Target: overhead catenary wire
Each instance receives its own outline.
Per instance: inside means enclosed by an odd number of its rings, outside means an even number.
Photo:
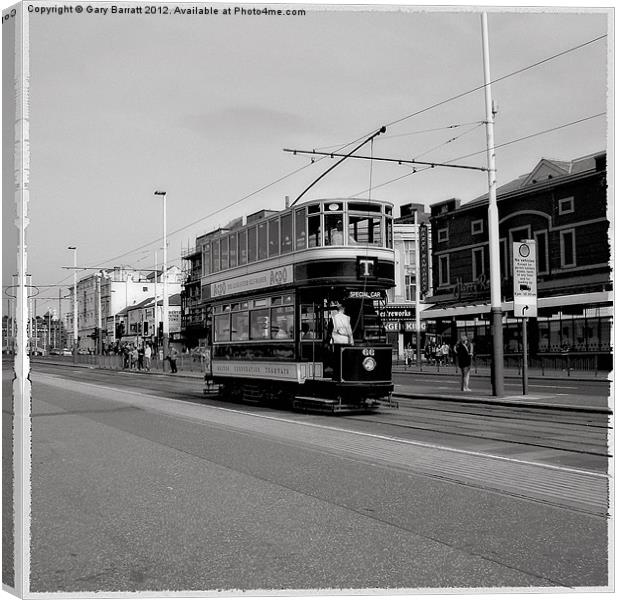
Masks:
[[[494,148],[496,149],[504,147],[529,139],[575,125],[597,118],[599,118],[606,115],[606,111],[551,128],[530,134],[499,144],[495,144]],[[433,168],[432,166],[427,166],[417,169],[415,169],[411,172],[383,182],[375,186],[374,189],[377,189],[411,176],[417,173],[421,173]],[[454,158],[446,160],[445,165],[450,163],[486,153],[487,148],[481,150]],[[365,193],[369,190],[361,190],[347,197],[351,198]]]
[[[174,235],[236,205],[307,168],[322,159],[318,160],[303,166],[287,174],[243,197],[170,233],[169,236]],[[578,50],[608,37],[606,33],[592,39],[545,58],[492,80],[491,84],[499,82]],[[485,88],[484,84],[455,95],[387,123],[387,127],[395,125],[436,108]],[[109,263],[159,242],[159,238],[149,242],[102,262]],[[370,132],[341,147],[343,149],[367,137]],[[393,182],[414,173],[410,173],[405,176],[401,176],[391,181]],[[58,286],[70,277],[67,277],[58,282]],[[420,172],[427,169],[420,169],[415,172]],[[396,137],[397,134],[388,137]]]

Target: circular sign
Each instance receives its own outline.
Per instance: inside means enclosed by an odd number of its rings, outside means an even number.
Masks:
[[[332,204],[329,204],[328,209],[331,211],[336,211],[340,209],[339,204],[334,203],[330,203]]]
[[[375,359],[369,356],[363,360],[362,365],[365,370],[369,372],[374,370],[375,369],[377,364]]]
[[[519,248],[519,253],[521,257],[527,258],[530,254],[530,247],[526,244],[522,244]]]

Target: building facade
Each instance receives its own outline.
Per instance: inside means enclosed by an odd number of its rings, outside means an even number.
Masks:
[[[417,285],[416,256],[419,247],[419,272],[420,276],[419,301],[420,312],[429,307],[424,300],[430,293],[432,284],[430,224],[430,214],[422,204],[408,204],[400,207],[400,216],[394,220],[395,282],[395,287],[388,291],[388,302],[385,309],[380,309],[382,318],[388,334],[388,341],[393,345],[393,351],[400,359],[404,358],[407,349],[411,348],[415,353],[417,340],[416,329],[416,289]],[[421,349],[424,349],[426,334],[426,323],[420,320],[420,337]]]
[[[607,211],[606,154],[602,152],[570,161],[541,160],[531,172],[497,189],[499,221],[501,285],[504,314],[504,349],[507,354],[519,352],[521,342],[521,320],[513,316],[513,242],[535,240],[537,252],[538,317],[528,320],[528,343],[530,354],[567,351],[611,355],[612,289],[610,263],[609,223]],[[488,214],[488,195],[462,205],[457,198],[431,205],[433,256],[433,295],[426,300],[434,305],[423,313],[429,332],[453,344],[461,332],[465,332],[475,341],[478,354],[491,353],[489,317],[490,305]]]
[[[147,272],[119,267],[113,269],[97,272],[81,279],[77,282],[78,326],[79,349],[96,351],[95,329],[101,328],[102,343],[108,345],[114,343],[122,334],[129,332],[125,309],[155,296],[155,288],[158,288],[158,297],[162,297],[163,289],[161,281],[161,273]],[[181,289],[182,271],[175,266],[168,269],[167,291],[169,296],[180,293]],[[71,338],[73,330],[73,285],[69,289],[69,303],[70,309],[65,316],[66,326]]]

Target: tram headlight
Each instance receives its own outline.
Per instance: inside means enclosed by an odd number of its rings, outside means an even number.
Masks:
[[[362,365],[365,370],[369,372],[373,371],[376,367],[377,364],[375,359],[372,357],[368,356],[363,360]]]

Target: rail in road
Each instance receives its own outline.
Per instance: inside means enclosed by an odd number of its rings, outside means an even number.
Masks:
[[[609,481],[606,473],[521,459],[415,440],[395,432],[405,430],[405,425],[389,434],[351,428],[352,419],[330,419],[313,416],[262,410],[258,411],[241,406],[200,404],[157,395],[148,391],[124,390],[122,394],[106,385],[71,380],[59,375],[36,373],[32,376],[35,382],[99,397],[105,400],[118,402],[182,418],[186,418],[267,437],[300,447],[306,446],[314,450],[348,457],[352,460],[377,464],[426,476],[599,516],[607,515],[608,508]],[[377,415],[378,420],[385,419],[385,415]],[[359,417],[355,422],[356,428],[360,422]]]

